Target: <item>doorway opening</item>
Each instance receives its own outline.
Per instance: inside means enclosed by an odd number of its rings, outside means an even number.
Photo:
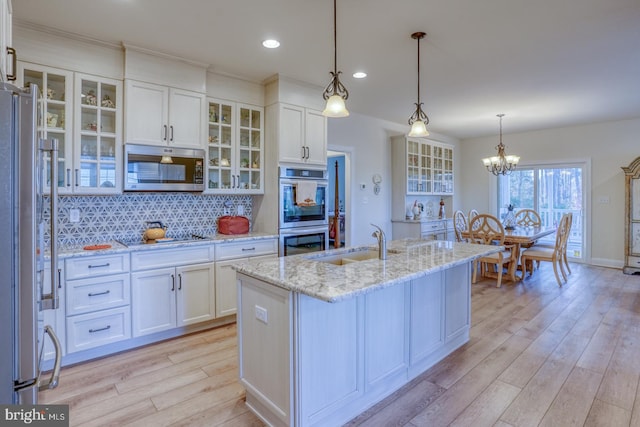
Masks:
[[[329,220],[329,249],[338,248],[350,245],[351,224],[350,223],[350,183],[351,153],[348,148],[338,147],[330,147],[327,153],[327,167],[329,183],[327,201]]]

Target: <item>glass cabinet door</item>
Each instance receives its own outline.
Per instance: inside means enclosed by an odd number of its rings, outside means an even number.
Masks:
[[[232,124],[234,120],[233,111],[233,105],[230,103],[211,101],[208,104],[208,181],[207,188],[211,190],[231,190],[235,177],[232,177],[232,165],[233,157],[232,144],[235,134]]]
[[[71,193],[71,176],[72,152],[70,131],[71,125],[72,73],[67,71],[26,63],[18,63],[18,70],[19,80],[18,85],[26,87],[34,84],[38,86],[40,93],[38,112],[38,127],[39,137],[43,139],[58,139],[58,185],[60,193]],[[51,159],[46,152],[44,158],[43,182],[46,192],[51,187],[50,179]]]
[[[263,122],[262,111],[246,106],[239,106],[239,119],[238,168],[239,181],[238,185],[241,190],[260,190],[263,188],[262,181],[262,143],[263,139],[262,132]]]
[[[111,193],[116,192],[121,188],[120,177],[121,135],[119,114],[121,103],[121,82],[113,80],[78,74],[76,78],[76,148],[74,176],[74,191],[82,193]]]

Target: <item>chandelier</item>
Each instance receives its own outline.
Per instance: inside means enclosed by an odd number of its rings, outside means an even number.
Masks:
[[[337,40],[336,5],[336,0],[334,0],[334,71],[330,72],[332,78],[329,84],[325,89],[323,95],[323,99],[327,101],[325,108],[322,113],[325,117],[346,117],[350,115],[346,107],[345,102],[349,95],[347,90],[340,81],[339,78],[340,71],[337,71]]]
[[[505,147],[502,141],[502,119],[505,114],[499,114],[496,116],[500,118],[500,129],[499,144],[495,147],[498,151],[498,155],[482,159],[484,166],[492,173],[497,176],[510,174],[516,168],[518,163],[519,163],[520,157],[515,155],[505,155]]]
[[[418,63],[417,70],[418,68],[417,103],[415,103],[416,109],[409,119],[408,124],[412,126],[408,136],[415,137],[424,137],[430,135],[425,126],[429,123],[429,119],[422,109],[422,103],[420,100],[420,40],[426,36],[426,33],[422,32],[416,32],[411,34],[411,38],[417,40],[418,50],[417,59],[418,57]]]

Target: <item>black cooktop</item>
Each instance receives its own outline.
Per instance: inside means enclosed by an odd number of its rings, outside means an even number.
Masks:
[[[177,243],[195,242],[197,241],[210,240],[208,237],[196,234],[192,234],[188,236],[184,236],[174,237],[169,236],[163,239],[159,239],[155,241],[145,241],[141,239],[128,239],[126,238],[116,239],[116,241],[125,246],[130,247],[137,246],[154,244]]]

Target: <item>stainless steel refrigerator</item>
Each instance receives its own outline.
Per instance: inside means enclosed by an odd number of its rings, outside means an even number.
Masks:
[[[57,294],[58,287],[56,234],[57,192],[57,163],[57,141],[43,141],[38,137],[39,103],[39,89],[35,84],[24,90],[0,81],[0,382],[0,404],[37,404],[37,390],[44,388],[52,388],[57,385],[60,366],[60,346],[54,332],[50,326],[42,324],[42,310],[56,309],[58,305]],[[40,356],[45,337],[52,340],[57,354],[52,373],[42,377]],[[45,200],[50,212],[50,244],[44,248],[45,216]],[[43,197],[44,179],[52,183],[49,197]],[[43,290],[44,274],[51,274],[51,289]],[[44,272],[45,251],[51,258],[51,271]]]

